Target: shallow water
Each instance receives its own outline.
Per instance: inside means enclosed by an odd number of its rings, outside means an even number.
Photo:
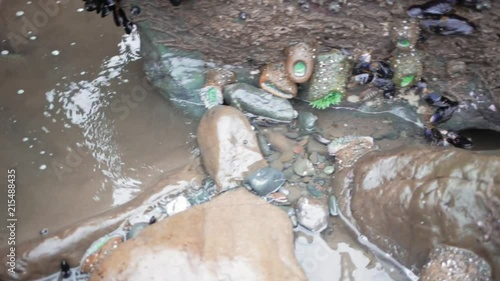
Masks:
[[[195,144],[192,134],[196,125],[181,112],[175,109],[147,83],[142,70],[142,63],[139,53],[140,39],[138,35],[124,36],[121,28],[115,28],[111,18],[102,19],[94,14],[81,11],[82,1],[63,1],[48,14],[37,2],[15,1],[0,1],[2,23],[0,27],[0,50],[9,50],[9,55],[0,55],[0,116],[2,127],[0,138],[0,152],[2,177],[6,182],[7,168],[16,168],[16,191],[17,243],[40,236],[39,231],[45,228],[54,232],[81,220],[128,201],[165,172],[185,165]],[[7,233],[6,226],[2,224],[0,230],[2,246]],[[20,44],[7,38],[26,38]],[[6,221],[6,212],[1,212],[0,220]],[[16,11],[24,11],[23,17],[16,17]],[[1,198],[5,198],[6,190],[2,189]]]

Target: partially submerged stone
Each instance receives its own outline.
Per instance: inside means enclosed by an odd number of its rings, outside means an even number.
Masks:
[[[263,90],[247,84],[241,83],[236,83],[224,87],[223,89],[224,99],[231,105],[245,112],[251,113],[255,115],[283,122],[290,122],[293,118],[297,117],[297,113],[293,108],[291,104],[288,100],[275,96]]]
[[[90,281],[117,280],[141,281],[146,280],[205,281],[228,280],[251,281],[272,281],[279,280],[302,281],[307,280],[303,271],[295,258],[292,226],[286,213],[244,189],[244,188],[227,192],[205,204],[199,205],[147,227],[137,237],[122,244],[108,257],[91,277]]]
[[[260,196],[265,196],[272,192],[276,191],[284,184],[286,180],[282,172],[276,169],[269,167],[264,167],[251,174],[245,179],[244,184],[246,186],[250,189],[254,191]]]
[[[327,206],[320,201],[319,200],[304,196],[299,199],[296,204],[295,212],[297,216],[298,223],[310,230],[314,232],[320,232],[324,230],[327,226],[328,211]]]
[[[268,165],[260,152],[256,136],[244,114],[232,107],[226,106],[215,106],[208,110],[201,120],[197,132],[197,138],[205,169],[215,181],[217,186],[217,191],[221,192],[237,186],[241,183],[247,174]]]
[[[353,165],[358,159],[370,150],[371,150],[374,144],[372,137],[362,136],[347,136],[335,139],[328,145],[328,150],[329,154],[335,157],[339,164],[343,167],[349,167]]]

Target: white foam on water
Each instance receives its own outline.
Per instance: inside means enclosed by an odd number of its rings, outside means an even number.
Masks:
[[[128,63],[140,59],[140,39],[137,32],[130,35],[124,35],[118,45],[119,54],[104,60],[101,66],[102,70],[97,77],[90,81],[84,80],[77,82],[64,83],[52,90],[46,93],[47,105],[47,113],[43,113],[46,117],[60,114],[64,116],[61,120],[66,128],[70,128],[74,125],[79,127],[82,131],[84,139],[80,145],[86,148],[97,162],[97,170],[102,172],[110,181],[113,187],[113,206],[120,205],[132,199],[139,190],[139,186],[142,182],[124,175],[122,170],[123,162],[121,158],[123,153],[115,139],[113,121],[107,118],[105,109],[110,105],[110,100],[116,93],[106,90],[106,87],[111,85],[112,80],[120,76]],[[54,51],[52,55],[59,55],[59,51]],[[93,196],[98,198],[99,194]]]

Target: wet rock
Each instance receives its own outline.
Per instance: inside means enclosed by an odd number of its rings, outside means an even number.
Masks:
[[[445,245],[440,245],[432,250],[429,262],[424,266],[419,279],[421,281],[448,280],[451,281],[468,280],[487,281],[491,280],[491,267],[485,260],[468,250]]]
[[[461,61],[454,60],[452,61],[447,62],[446,67],[446,71],[450,77],[454,77],[459,76],[465,73],[466,69],[466,65],[465,62]]]
[[[90,281],[111,280],[153,280],[157,279],[182,281],[201,280],[219,280],[223,275],[226,280],[240,280],[271,281],[278,280],[305,281],[306,278],[294,255],[292,226],[286,213],[241,188],[223,194],[208,203],[196,206],[187,211],[165,219],[143,230],[135,239],[125,242],[106,258],[99,268],[91,277]]]
[[[309,112],[301,111],[298,116],[298,123],[299,129],[301,133],[307,133],[312,132],[316,130],[316,125],[315,125],[318,118],[318,117],[313,114]]]
[[[244,83],[236,83],[224,87],[223,89],[224,99],[231,105],[245,112],[279,121],[288,122],[295,118],[297,114],[288,100],[277,97],[270,94],[263,90]]]
[[[287,75],[293,82],[298,83],[302,83],[307,82],[312,75],[315,63],[315,57],[316,49],[308,44],[303,42],[302,42],[290,47],[285,50],[285,54],[287,54],[286,67],[286,71]]]
[[[334,173],[335,169],[334,166],[326,166],[323,171],[323,173],[327,174],[325,175],[330,175]]]
[[[362,136],[346,136],[333,140],[328,146],[328,150],[329,154],[335,157],[339,164],[343,167],[349,167],[353,165],[359,158],[370,150],[371,150],[374,144],[373,139],[374,138]]]
[[[83,273],[90,273],[94,271],[110,253],[117,249],[118,245],[121,244],[124,240],[122,236],[105,236],[93,243],[91,247],[87,251],[82,260],[80,264],[80,271]]]
[[[251,174],[245,179],[243,184],[250,189],[254,191],[260,196],[265,196],[271,193],[276,191],[284,184],[286,180],[282,172],[274,168],[268,167],[264,167]]]
[[[329,197],[329,212],[331,216],[337,216],[339,215],[338,208],[338,203],[336,197],[332,195],[332,196]]]
[[[217,186],[217,191],[220,192],[236,187],[247,174],[268,165],[260,152],[256,137],[246,117],[237,109],[227,106],[215,106],[208,110],[201,120],[197,130],[197,138],[202,156],[205,169],[215,181]]]
[[[137,223],[133,225],[131,229],[127,232],[126,237],[126,241],[135,237],[145,228],[149,225],[149,223],[141,222],[142,223]]]
[[[320,232],[324,230],[327,226],[328,210],[326,206],[319,200],[308,197],[302,197],[296,202],[295,212],[296,212],[299,224],[314,232]]]
[[[424,147],[415,147],[383,153],[374,153],[366,156],[356,164],[353,175],[354,179],[351,206],[352,215],[361,232],[371,241],[406,265],[420,268],[425,262],[430,251],[439,243],[450,245],[470,250],[484,258],[492,265],[496,276],[500,273],[500,240],[492,237],[500,237],[500,211],[500,158],[496,156],[483,155],[457,149],[439,149]],[[341,180],[333,184],[343,186]]]
[[[314,175],[315,171],[314,166],[310,160],[302,158],[299,158],[294,162],[293,167],[295,173],[300,176],[310,176]]]
[[[267,92],[273,95],[281,98],[288,99],[294,98],[297,94],[298,89],[294,81],[290,80],[290,79],[286,72],[284,63],[275,63],[267,65],[262,69],[262,73],[259,82],[260,87]]]
[[[390,62],[394,69],[394,76],[392,80],[396,86],[401,87],[408,87],[414,85],[421,80],[423,71],[423,67],[421,61],[421,56],[419,52],[415,50],[409,50],[409,51],[397,49],[393,55]]]

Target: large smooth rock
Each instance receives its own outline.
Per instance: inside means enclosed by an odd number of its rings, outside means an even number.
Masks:
[[[267,164],[260,151],[256,136],[245,116],[238,110],[232,107],[226,106],[215,106],[208,110],[200,121],[197,132],[198,143],[202,156],[204,165],[206,170],[214,179],[217,185],[217,190],[221,192],[237,186],[241,183],[248,174],[266,166]]]
[[[122,244],[106,259],[91,277],[91,281],[116,280],[140,281],[144,280],[207,281],[218,280],[251,281],[270,281],[283,280],[296,281],[307,280],[294,255],[293,235],[292,226],[287,215],[277,207],[271,205],[242,188],[240,189],[228,192],[205,204],[199,205],[154,224],[143,230],[137,237]]]
[[[289,122],[298,115],[288,100],[275,96],[259,88],[243,83],[236,83],[224,87],[223,92],[225,100],[231,105],[243,111],[256,115],[284,122]]]
[[[431,249],[440,244],[451,245],[473,251],[491,264],[496,275],[500,274],[500,238],[500,208],[500,157],[478,154],[454,148],[442,149],[427,147],[416,147],[383,153],[374,153],[361,159],[354,169],[354,179],[351,206],[352,216],[361,232],[373,242],[407,266],[419,268],[425,263]]]

